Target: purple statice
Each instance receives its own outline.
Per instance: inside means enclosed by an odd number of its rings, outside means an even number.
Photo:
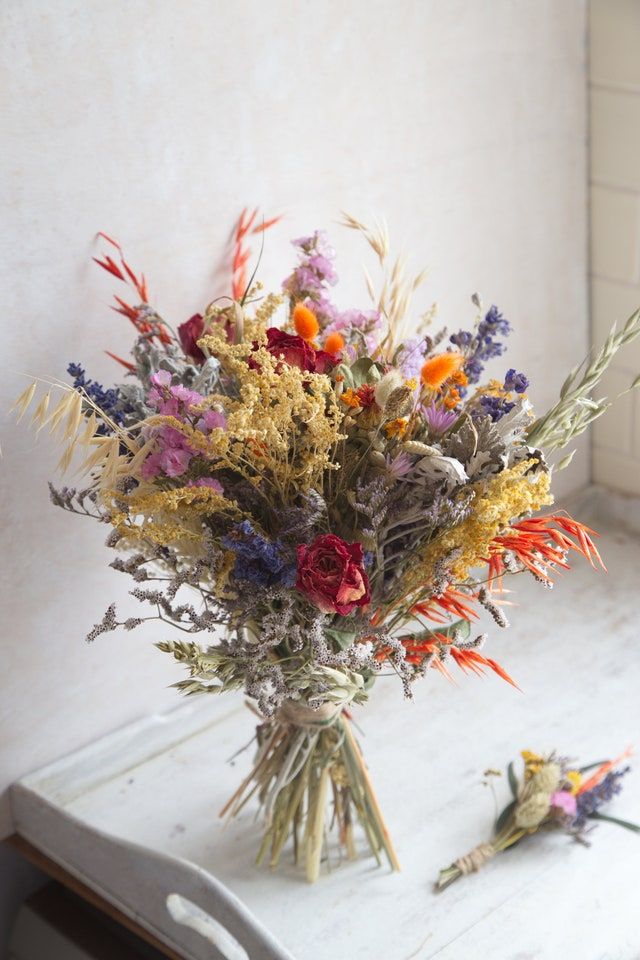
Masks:
[[[126,411],[118,388],[105,389],[101,384],[86,378],[85,370],[78,363],[70,363],[67,368],[67,372],[74,378],[73,386],[76,390],[80,389],[116,424],[123,425]],[[108,424],[102,422],[97,430],[99,434],[104,435],[111,432]]]
[[[529,388],[529,381],[525,374],[517,372],[514,368],[510,368],[505,376],[504,385],[505,390],[514,392],[518,394],[522,394]]]
[[[315,231],[312,235],[294,240],[293,245],[298,251],[299,263],[283,283],[283,290],[293,302],[303,302],[313,310],[321,326],[324,336],[337,332],[341,333],[347,343],[364,343],[369,353],[378,345],[383,319],[378,310],[362,311],[357,309],[339,310],[329,297],[329,289],[337,284],[338,278],[334,265],[335,253],[324,231]]]
[[[416,338],[407,339],[397,353],[395,360],[403,376],[406,380],[415,379],[419,381],[421,367],[424,361],[424,357],[427,352],[428,346],[428,340],[424,337]]]
[[[334,266],[335,250],[329,243],[325,231],[315,231],[311,236],[299,238],[291,243],[298,251],[298,264],[293,271],[283,282],[283,289],[293,302],[305,302],[309,301],[321,322],[325,318],[333,319],[335,310],[327,296],[327,288],[334,286],[339,281]]]
[[[222,539],[224,546],[235,553],[234,575],[237,579],[247,581],[265,587],[279,585],[290,587],[294,586],[296,574],[296,562],[288,556],[281,542],[267,539],[256,531],[248,519],[237,524],[230,533]]]
[[[514,409],[515,403],[503,396],[483,395],[479,401],[479,405],[478,412],[489,416],[494,423],[498,421]]]
[[[621,770],[611,771],[597,784],[591,789],[577,795],[577,811],[576,816],[572,824],[572,828],[579,831],[585,827],[588,818],[598,811],[601,806],[611,801],[622,790],[621,780],[624,775],[629,772],[630,767],[628,766]]]
[[[378,310],[363,311],[355,308],[339,311],[334,308],[333,318],[328,322],[323,331],[325,335],[336,332],[341,333],[347,342],[363,342],[368,352],[372,353],[380,341],[380,332],[384,323],[383,317]]]
[[[481,377],[486,361],[501,356],[505,348],[503,343],[497,338],[508,336],[511,330],[511,326],[509,322],[500,312],[496,306],[492,305],[484,317],[479,323],[474,334],[467,331],[460,331],[450,336],[450,341],[462,351],[465,355],[464,371],[470,384],[477,383]],[[460,390],[462,396],[466,391]]]
[[[432,403],[429,405],[424,405],[421,410],[424,419],[429,428],[430,434],[440,435],[446,432],[455,422],[458,418],[459,414],[452,410],[447,410]]]

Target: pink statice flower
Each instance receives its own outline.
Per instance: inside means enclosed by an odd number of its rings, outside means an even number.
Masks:
[[[214,429],[226,429],[226,419],[223,413],[214,409],[201,410],[197,409],[204,399],[201,394],[188,388],[181,384],[172,385],[172,377],[170,371],[160,370],[150,378],[153,385],[147,396],[148,405],[156,408],[161,415],[171,417],[183,423],[189,422],[193,425],[196,417],[195,428],[205,435]],[[182,476],[189,468],[191,461],[199,453],[189,445],[188,440],[179,430],[166,424],[152,430],[157,443],[156,449],[145,460],[141,472],[144,480],[152,480],[160,474],[171,478]]]
[[[577,801],[575,796],[571,793],[567,791],[556,791],[551,795],[550,802],[551,806],[559,809],[572,818],[576,816],[577,810]]]
[[[222,494],[223,492],[223,485],[217,480],[210,477],[202,477],[195,480],[190,480],[187,484],[188,487],[205,487],[213,489],[216,492]]]

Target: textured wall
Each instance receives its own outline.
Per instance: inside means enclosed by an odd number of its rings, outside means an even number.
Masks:
[[[614,321],[624,321],[640,304],[640,80],[640,3],[636,0],[591,0],[590,94],[591,98],[591,196],[592,242],[591,256],[593,329],[595,342],[600,342]],[[640,494],[640,391],[620,399],[614,412],[597,423],[594,428],[594,480],[626,493]],[[604,392],[611,396],[622,393],[640,369],[640,344],[637,340],[617,356],[604,381]]]
[[[531,374],[533,399],[540,408],[553,399],[569,365],[585,352],[587,333],[585,298],[585,96],[584,7],[578,0],[431,0],[390,2],[321,0],[312,6],[279,0],[272,3],[152,0],[97,2],[6,0],[1,7],[4,204],[1,243],[2,410],[20,388],[19,371],[63,377],[68,360],[82,360],[96,379],[107,381],[116,373],[102,349],[126,353],[131,336],[126,322],[107,309],[113,285],[91,262],[97,228],[121,238],[134,265],[145,267],[155,303],[176,324],[221,290],[218,277],[221,252],[231,224],[245,201],[287,215],[283,227],[269,236],[262,275],[273,283],[285,276],[288,237],[332,222],[343,207],[362,217],[386,214],[393,238],[408,251],[414,266],[430,265],[431,276],[419,306],[440,300],[442,320],[455,327],[472,317],[467,298],[477,289],[517,324],[508,361]],[[172,705],[175,694],[165,688],[178,675],[142,633],[103,637],[90,649],[81,640],[112,598],[125,596],[127,583],[107,567],[103,528],[48,507],[45,484],[58,458],[45,441],[4,423],[2,460],[3,658],[0,680],[0,790],[20,775],[147,711]],[[363,296],[358,240],[336,230],[343,274],[352,265],[343,302]],[[560,479],[566,489],[587,480],[585,458]],[[5,802],[0,834],[11,829]]]

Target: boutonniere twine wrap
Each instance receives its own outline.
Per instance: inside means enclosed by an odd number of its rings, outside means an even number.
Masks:
[[[610,802],[622,789],[622,779],[631,769],[624,763],[631,753],[630,748],[614,760],[574,767],[567,759],[554,754],[545,757],[524,749],[521,754],[524,763],[523,780],[518,782],[512,762],[506,771],[513,798],[497,818],[493,840],[480,844],[441,871],[435,887],[441,891],[460,878],[478,870],[495,856],[541,830],[560,830],[587,846],[587,835],[594,821],[605,820],[639,833],[640,826],[603,813],[601,808]],[[495,775],[497,771],[487,771],[487,775]]]
[[[407,277],[402,261],[390,258],[386,229],[370,229],[349,216],[343,224],[365,240],[382,273],[378,287],[367,273],[367,306],[337,305],[335,253],[322,231],[294,240],[295,262],[280,287],[264,291],[250,245],[277,221],[260,222],[256,211],[242,214],[235,231],[229,287],[194,315],[169,323],[155,310],[145,277],[130,265],[117,241],[102,233],[105,253],[96,260],[118,286],[114,309],[131,322],[135,335],[130,357],[112,356],[122,373],[116,385],[103,387],[74,358],[68,369],[72,383],[35,381],[20,395],[16,411],[62,440],[61,471],[74,465],[85,478],[80,488],[51,488],[51,500],[66,511],[93,517],[110,529],[107,544],[117,552],[110,566],[132,578],[140,611],[119,613],[112,604],[87,638],[160,620],[168,629],[159,647],[188,672],[175,686],[187,696],[243,691],[260,715],[255,765],[224,811],[232,815],[255,797],[263,806],[265,833],[259,856],[275,867],[290,840],[311,881],[335,848],[353,858],[362,847],[398,866],[350,720],[382,677],[397,679],[409,699],[419,678],[439,682],[457,671],[517,682],[493,659],[477,622],[485,611],[500,629],[507,626],[502,594],[507,577],[525,571],[546,587],[579,556],[594,566],[601,564],[593,531],[552,507],[551,468],[561,469],[572,456],[561,453],[610,403],[597,395],[598,382],[617,350],[640,334],[640,311],[611,333],[601,350],[570,373],[553,408],[536,418],[528,397],[529,377],[501,360],[512,325],[498,308],[472,296],[469,323],[465,329],[436,329],[434,308],[413,308],[424,275]],[[485,376],[489,362],[500,376]]]

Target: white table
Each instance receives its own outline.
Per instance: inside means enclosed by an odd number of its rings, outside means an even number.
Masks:
[[[416,703],[404,703],[398,681],[380,681],[371,703],[354,715],[365,731],[364,751],[404,869],[398,876],[368,859],[337,865],[312,888],[285,857],[277,874],[253,866],[260,835],[252,807],[230,825],[220,822],[216,814],[249,767],[251,750],[229,764],[226,760],[252,736],[254,719],[239,698],[230,696],[187,702],[168,715],[149,717],[21,780],[11,790],[16,832],[166,945],[167,954],[197,960],[244,955],[210,929],[205,913],[219,920],[235,937],[252,960],[457,960],[461,958],[627,960],[640,956],[639,878],[640,836],[601,822],[589,851],[559,833],[534,838],[439,895],[431,891],[439,869],[489,835],[494,809],[490,791],[481,784],[483,769],[504,766],[524,747],[544,751],[556,748],[585,762],[616,754],[633,741],[640,746],[640,642],[636,606],[640,568],[640,539],[614,529],[601,539],[609,575],[595,573],[580,557],[551,593],[524,576],[515,578],[511,630],[492,629],[488,650],[521,684],[523,695],[492,676],[482,680],[460,676],[454,688],[436,674],[415,686]],[[640,821],[640,760],[609,812]],[[174,892],[206,911],[189,919],[201,932],[175,921],[166,910],[166,898]],[[507,799],[507,784],[498,782],[500,800]],[[181,901],[173,899],[172,912],[186,909]],[[219,941],[222,953],[202,933]]]

